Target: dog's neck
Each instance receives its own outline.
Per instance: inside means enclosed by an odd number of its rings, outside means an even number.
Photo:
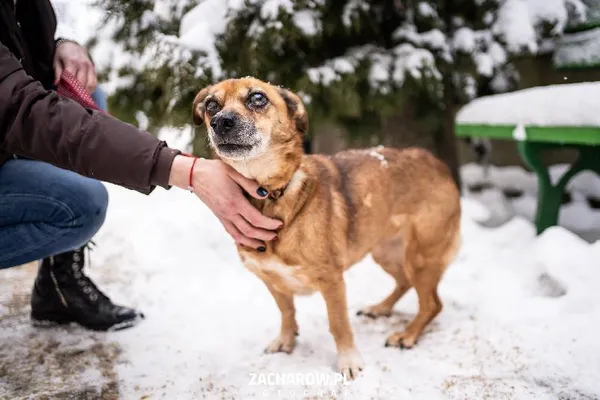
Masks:
[[[250,202],[264,215],[281,220],[286,225],[290,224],[294,219],[315,186],[315,181],[311,180],[306,171],[301,168],[304,153],[301,148],[298,152],[270,152],[266,159],[257,159],[244,162],[232,162],[228,164],[246,177],[257,181],[259,185],[269,192],[269,196],[264,200],[260,200],[252,196],[247,196]]]
[[[285,153],[272,152],[250,160],[231,161],[229,163],[234,169],[247,178],[254,180],[263,188],[269,192],[269,199],[276,200],[283,196],[290,183],[294,175],[299,168],[303,154],[302,150],[296,151]]]

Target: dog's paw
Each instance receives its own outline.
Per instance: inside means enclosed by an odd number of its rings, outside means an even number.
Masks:
[[[382,306],[378,304],[373,306],[367,307],[358,311],[356,316],[364,316],[375,319],[379,317],[389,317],[391,314],[391,309]]]
[[[413,347],[417,341],[417,335],[413,334],[410,334],[406,332],[397,332],[389,336],[385,344],[385,347],[398,347],[402,349],[409,349]]]
[[[364,368],[364,363],[362,358],[360,354],[357,350],[353,349],[353,350],[345,352],[339,354],[338,359],[338,366],[340,373],[344,375],[347,380],[352,380],[357,378],[359,374]]]
[[[290,354],[293,350],[296,344],[295,338],[298,333],[293,333],[295,334],[285,336],[281,335],[271,342],[264,351],[265,353],[269,354],[273,353],[282,352]]]

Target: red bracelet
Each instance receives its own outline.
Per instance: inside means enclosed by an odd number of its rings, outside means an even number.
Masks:
[[[196,162],[198,159],[198,158],[190,154],[186,153],[182,153],[184,156],[194,158],[192,165],[190,169],[189,175],[188,190],[193,193],[194,192],[193,183],[193,173]]]

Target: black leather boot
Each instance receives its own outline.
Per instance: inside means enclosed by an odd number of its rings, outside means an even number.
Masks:
[[[35,326],[50,326],[75,322],[88,329],[102,331],[125,329],[131,327],[144,318],[143,314],[136,310],[116,305],[111,302],[83,272],[84,262],[84,251],[87,246],[76,250],[45,259],[41,263],[31,298],[31,318]]]

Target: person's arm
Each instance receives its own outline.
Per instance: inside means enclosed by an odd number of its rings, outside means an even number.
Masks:
[[[165,142],[128,124],[102,113],[86,109],[74,101],[62,98],[55,92],[45,90],[41,84],[26,74],[21,65],[8,49],[0,43],[0,149],[6,152],[46,162],[100,180],[116,184],[148,194],[158,185],[168,189],[172,184],[186,189],[189,184],[189,175],[193,160],[188,157],[179,156],[178,150],[168,148]],[[227,230],[239,243],[256,248],[262,247],[260,240],[271,240],[276,236],[272,231],[280,226],[281,222],[264,216],[253,207],[242,194],[240,186],[256,198],[266,198],[254,182],[247,180],[220,161],[212,160],[200,160],[193,172],[193,185],[195,192],[219,218]]]
[[[101,113],[85,109],[74,101],[62,98],[55,92],[45,90],[41,84],[26,74],[19,62],[5,46],[0,43],[0,147],[6,152],[43,161],[84,175],[131,188],[147,194],[157,185],[167,188],[171,164],[178,151],[167,147],[166,143],[128,124]]]

